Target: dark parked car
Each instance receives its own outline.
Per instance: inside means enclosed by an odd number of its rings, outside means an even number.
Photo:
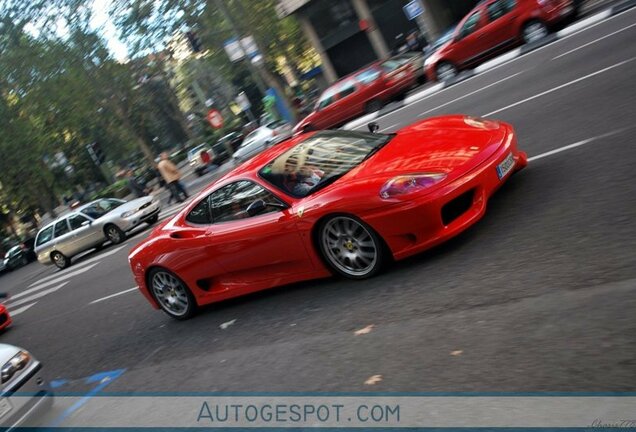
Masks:
[[[29,257],[28,252],[22,245],[17,245],[13,247],[5,254],[3,262],[3,266],[6,271],[11,271],[23,266],[27,265],[30,261]]]

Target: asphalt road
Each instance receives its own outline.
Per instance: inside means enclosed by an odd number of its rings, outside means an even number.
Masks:
[[[334,278],[297,284],[214,305],[187,322],[177,322],[152,309],[137,291],[127,264],[127,251],[147,233],[141,232],[122,245],[85,256],[64,273],[33,264],[0,278],[1,289],[13,295],[14,326],[0,336],[0,341],[26,347],[40,359],[59,390],[87,390],[86,378],[103,371],[124,370],[104,391],[348,391],[451,392],[636,391],[636,188],[634,184],[636,168],[636,10],[630,10],[376,120],[387,132],[420,118],[447,113],[482,115],[508,121],[517,127],[521,147],[533,158],[528,168],[515,177],[491,199],[486,217],[467,232],[441,247],[394,265],[388,272],[362,283]],[[371,386],[364,382],[375,374],[382,379]]]

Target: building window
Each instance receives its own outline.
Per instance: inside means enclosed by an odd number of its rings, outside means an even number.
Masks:
[[[307,15],[315,30],[318,37],[322,40],[338,32],[341,28],[356,25],[358,20],[357,15],[349,0],[319,0],[311,3],[308,8]]]

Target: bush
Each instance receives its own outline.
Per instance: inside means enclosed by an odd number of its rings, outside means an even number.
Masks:
[[[99,191],[91,195],[90,199],[92,200],[104,198],[118,198],[122,199],[126,197],[130,192],[127,186],[127,180],[122,179]]]

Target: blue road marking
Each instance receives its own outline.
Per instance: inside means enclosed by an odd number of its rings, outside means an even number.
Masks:
[[[50,427],[58,427],[75,411],[84,405],[88,401],[116,379],[120,377],[127,369],[119,369],[117,370],[109,371],[97,373],[86,378],[84,381],[88,384],[99,383],[88,392],[79,400],[63,412],[53,423]],[[65,380],[57,380],[61,382]]]

